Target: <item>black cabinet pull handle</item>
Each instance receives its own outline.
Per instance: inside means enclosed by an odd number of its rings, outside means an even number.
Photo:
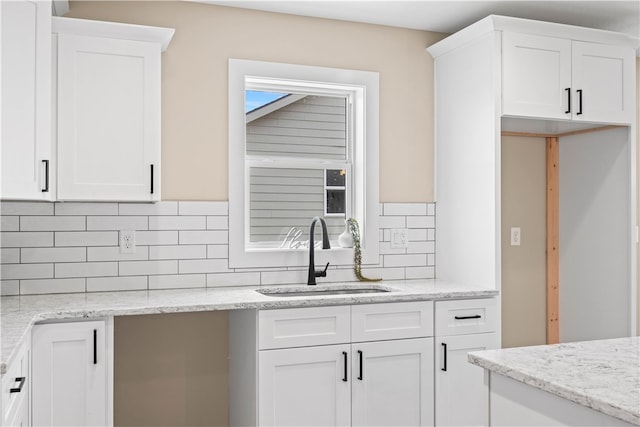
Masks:
[[[43,165],[44,163],[45,171],[44,173],[45,177],[45,185],[43,189],[40,191],[45,192],[49,192],[49,160],[42,160]]]
[[[24,384],[26,380],[26,377],[18,377],[14,380],[17,382],[19,382],[19,386],[16,388],[10,388],[9,392],[12,393],[18,393],[22,391]]]
[[[474,319],[478,319],[482,317],[481,315],[472,315],[468,316],[455,316],[453,317],[457,320]]]
[[[93,364],[96,365],[97,363],[97,329],[94,329],[93,332]]]
[[[583,90],[580,89],[580,90],[575,91],[578,93],[579,97],[579,109],[577,113],[576,114],[578,115],[582,115],[583,114],[582,109],[583,109],[582,105],[583,101]]]
[[[360,350],[358,350],[359,360],[359,373],[358,380],[363,380],[363,352]]]
[[[348,374],[347,365],[348,361],[348,357],[347,352],[343,351],[342,354],[343,354],[344,364],[344,375],[342,380],[343,382],[347,382],[348,380],[347,376]]]
[[[153,194],[154,192],[154,166],[152,163],[150,166],[150,194]]]
[[[447,371],[447,344],[445,343],[441,343],[443,349],[443,353],[444,367],[440,369],[443,371]]]
[[[564,112],[567,114],[571,112],[571,88],[565,88],[565,91],[567,91],[567,96],[568,106],[566,111]]]

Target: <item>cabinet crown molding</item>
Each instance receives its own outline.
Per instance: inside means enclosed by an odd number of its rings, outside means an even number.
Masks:
[[[129,40],[160,43],[162,53],[166,50],[175,32],[175,29],[169,28],[130,24],[60,17],[52,17],[52,33],[61,33]]]
[[[589,42],[612,45],[630,47],[636,50],[636,55],[640,55],[640,38],[631,36],[627,34],[603,30],[549,22],[495,15],[490,15],[473,24],[430,46],[426,49],[432,56],[436,58],[477,39],[482,36],[495,31],[502,31],[563,38],[578,41]]]

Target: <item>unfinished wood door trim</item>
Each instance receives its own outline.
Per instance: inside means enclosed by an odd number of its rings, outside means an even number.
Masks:
[[[559,342],[559,221],[559,146],[557,137],[546,137],[546,163],[547,179],[546,212],[547,226],[546,224],[547,235],[546,242],[547,308],[547,326],[546,330],[547,334],[547,344],[554,344]]]

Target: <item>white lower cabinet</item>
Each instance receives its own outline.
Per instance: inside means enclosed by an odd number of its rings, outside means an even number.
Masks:
[[[109,405],[110,386],[109,377],[111,360],[109,348],[111,339],[108,335],[107,321],[74,322],[34,325],[32,332],[32,407],[33,425],[62,426],[101,426],[108,425],[113,421],[109,413]]]
[[[0,421],[0,425],[14,427],[31,425],[29,416],[30,414],[30,390],[31,378],[29,365],[30,361],[30,349],[28,338],[21,346],[13,360],[9,363],[7,370],[2,379],[2,418]]]
[[[436,301],[435,376],[435,425],[440,426],[483,426],[488,424],[488,414],[489,390],[483,369],[468,363],[467,356],[468,352],[497,348],[499,343],[495,322],[496,299],[478,299],[476,300]]]
[[[272,310],[261,311],[258,315],[258,409],[257,426],[432,426],[433,419],[433,301]],[[234,351],[232,344],[231,353],[233,367]]]

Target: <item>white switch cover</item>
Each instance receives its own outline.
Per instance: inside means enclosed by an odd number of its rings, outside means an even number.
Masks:
[[[391,240],[390,245],[392,249],[403,249],[408,247],[408,229],[405,228],[401,229],[391,229]]]
[[[512,227],[510,237],[511,235],[511,246],[520,246],[521,242],[521,229],[518,227]]]
[[[119,238],[120,248],[120,253],[126,254],[127,253],[132,254],[130,253],[135,253],[136,248],[135,237],[135,230],[121,230],[119,235],[120,239]]]

